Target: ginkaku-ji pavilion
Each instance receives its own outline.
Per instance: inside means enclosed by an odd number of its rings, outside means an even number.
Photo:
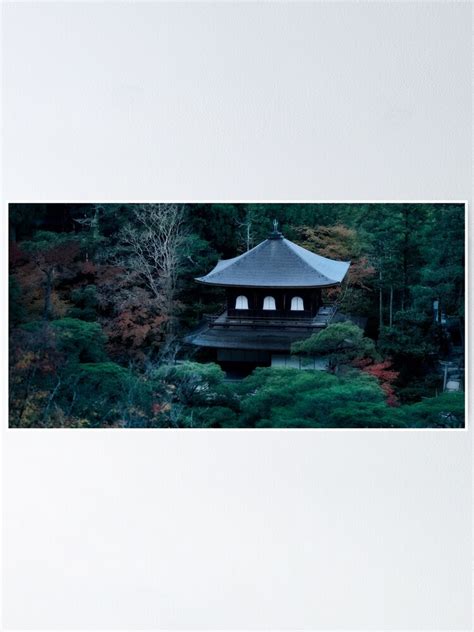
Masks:
[[[306,338],[327,325],[335,315],[337,308],[335,304],[323,304],[322,289],[340,285],[348,272],[350,262],[332,260],[311,252],[284,238],[275,220],[273,229],[268,238],[252,249],[234,258],[219,261],[207,275],[194,279],[200,283],[224,288],[226,294],[225,307],[220,314],[209,316],[201,327],[186,338],[188,343],[216,351],[217,361],[224,368],[231,371],[239,365],[250,370],[256,366],[283,366],[291,364],[290,349],[293,342]]]

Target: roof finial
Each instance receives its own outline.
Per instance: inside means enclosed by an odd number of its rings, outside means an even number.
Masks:
[[[278,222],[275,218],[273,221],[273,231],[269,234],[268,238],[271,239],[280,239],[282,238],[282,234],[278,229]]]

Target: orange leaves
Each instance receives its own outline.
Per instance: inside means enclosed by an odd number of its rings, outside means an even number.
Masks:
[[[10,253],[15,265],[12,272],[20,289],[22,306],[29,321],[40,320],[46,315],[51,319],[71,317],[100,322],[109,338],[109,350],[116,359],[126,361],[135,360],[142,362],[146,356],[158,348],[163,340],[167,318],[164,313],[169,311],[164,297],[154,295],[138,271],[107,263],[81,260],[79,240],[71,240],[59,243],[50,236],[44,242],[36,243],[36,247],[22,251],[22,245],[13,244]]]
[[[148,289],[144,287],[140,278],[136,275],[127,273],[123,268],[111,266],[97,266],[97,272],[95,282],[99,312],[99,318],[109,339],[109,349],[115,357],[131,358],[142,361],[145,355],[151,348],[159,346],[163,335],[163,326],[167,319],[161,314],[156,300]]]
[[[155,345],[161,341],[163,330],[163,324],[167,321],[164,317],[153,312],[152,306],[133,306],[132,304],[118,314],[118,316],[106,323],[105,329],[112,343],[124,344],[136,351],[146,344]]]

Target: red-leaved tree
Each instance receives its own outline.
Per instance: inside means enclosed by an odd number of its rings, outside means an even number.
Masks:
[[[394,370],[392,367],[392,361],[388,358],[379,362],[367,358],[360,360],[356,360],[353,364],[364,372],[376,378],[379,382],[381,387],[385,394],[387,403],[390,406],[394,407],[399,406],[399,401],[397,397],[394,385],[399,376],[399,372]]]

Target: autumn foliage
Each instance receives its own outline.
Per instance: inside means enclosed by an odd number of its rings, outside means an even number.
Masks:
[[[355,291],[356,295],[353,299],[357,299],[357,291],[371,291],[368,283],[373,277],[376,269],[370,264],[367,256],[362,253],[359,239],[356,230],[340,224],[330,226],[318,226],[314,227],[304,226],[297,228],[298,242],[302,247],[328,258],[343,261],[352,261],[345,286],[338,288],[330,288],[327,292],[328,299],[341,301],[347,298],[348,292]]]
[[[394,370],[392,361],[389,358],[380,362],[375,362],[370,359],[363,359],[361,360],[354,361],[353,365],[358,367],[365,373],[374,377],[378,380],[383,391],[385,393],[387,404],[393,407],[399,406],[399,401],[396,394],[395,384],[399,376],[399,371]]]
[[[289,203],[106,204],[11,204],[9,234],[9,370],[10,426],[26,428],[96,428],[381,427],[460,427],[463,423],[463,393],[443,394],[439,365],[456,345],[461,376],[464,310],[463,207],[456,204],[357,204]],[[204,325],[203,315],[217,312],[225,301],[222,288],[198,284],[193,280],[210,271],[219,259],[228,259],[266,239],[275,217],[285,237],[324,257],[352,262],[342,286],[323,290],[323,300],[336,303],[339,309],[328,327],[294,343],[292,351],[304,370],[244,367],[250,374],[244,380],[231,382],[215,360],[215,350],[195,350],[183,342],[190,331]],[[325,371],[310,370],[312,356],[322,361]],[[434,299],[439,320],[433,320]]]

